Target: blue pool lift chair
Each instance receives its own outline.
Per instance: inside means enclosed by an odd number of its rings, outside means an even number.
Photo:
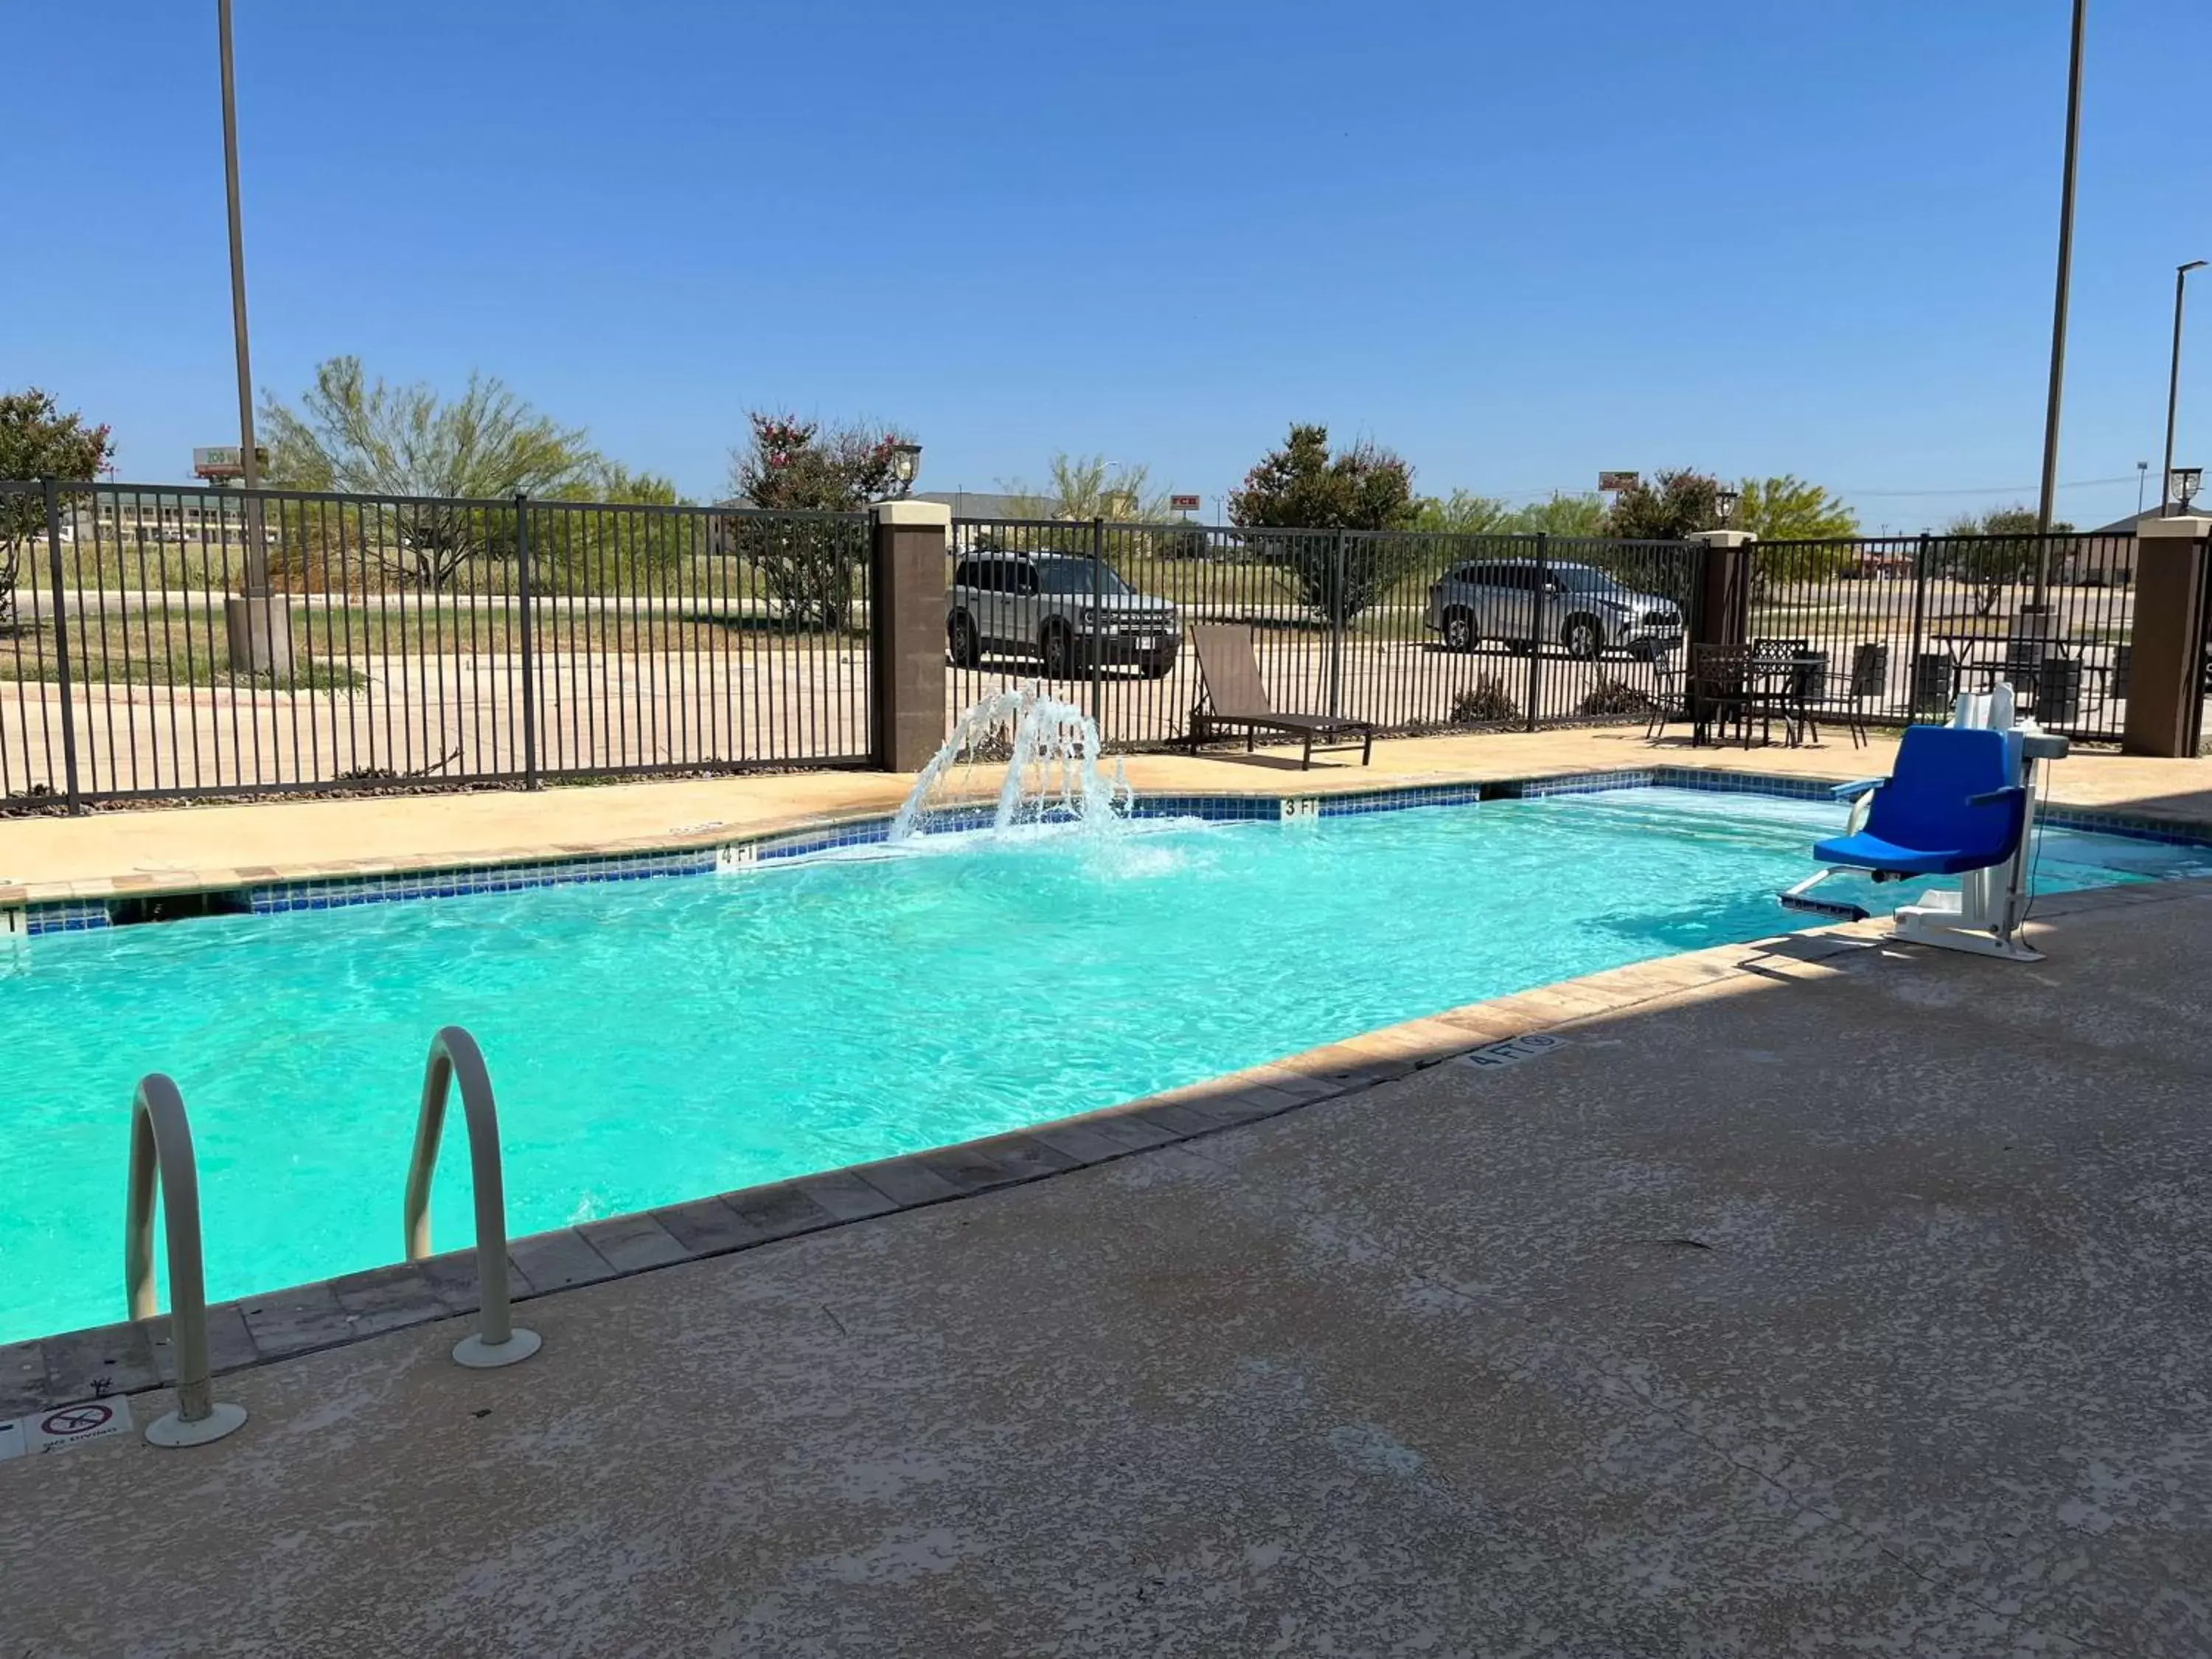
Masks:
[[[2032,790],[2024,780],[2022,745],[2015,732],[1978,726],[1917,726],[1905,730],[1891,776],[1839,786],[1833,794],[1856,803],[1846,833],[1816,842],[1812,853],[1825,868],[1781,896],[1784,908],[1850,920],[1866,919],[1863,907],[1813,897],[1810,890],[1841,870],[1867,872],[1877,883],[1927,877],[1961,877],[1961,890],[1930,892],[1919,904],[1899,909],[1895,938],[2014,960],[2041,959],[2017,940],[2021,856],[2031,817]]]

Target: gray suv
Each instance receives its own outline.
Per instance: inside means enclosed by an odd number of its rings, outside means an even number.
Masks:
[[[1082,553],[1048,551],[976,553],[959,559],[954,573],[946,622],[949,657],[956,666],[977,667],[986,652],[1036,656],[1048,678],[1064,678],[1088,670],[1092,662],[1136,666],[1149,679],[1165,676],[1176,663],[1180,639],[1179,618],[1171,603],[1133,591],[1110,566]]]
[[[1559,644],[1573,658],[1591,659],[1607,650],[1622,650],[1635,657],[1653,658],[1679,647],[1684,635],[1681,616],[1674,601],[1628,588],[1610,574],[1586,564],[1518,559],[1468,562],[1452,568],[1430,588],[1425,622],[1453,650],[1473,650],[1485,638],[1525,649],[1533,641]]]

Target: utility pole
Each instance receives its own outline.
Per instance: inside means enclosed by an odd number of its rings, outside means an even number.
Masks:
[[[2063,377],[2078,153],[2079,122],[2087,0],[2073,0],[2069,72],[2057,272],[2046,418],[2038,514],[2038,543],[2034,608],[2038,614],[2048,615],[2049,534],[2053,515]]]
[[[252,392],[243,259],[239,157],[236,127],[231,0],[216,0],[229,257],[244,501],[240,525],[245,544],[242,592],[226,598],[226,624],[232,664],[254,672],[289,672],[292,658],[289,610],[272,602],[263,505],[254,493],[260,483],[253,426]]]

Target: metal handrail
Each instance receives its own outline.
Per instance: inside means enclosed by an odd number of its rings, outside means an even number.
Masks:
[[[150,1444],[173,1449],[206,1443],[229,1434],[246,1420],[243,1407],[213,1401],[196,1166],[190,1127],[179,1091],[167,1075],[150,1073],[139,1081],[132,1103],[125,1249],[127,1316],[134,1322],[150,1320],[157,1314],[152,1215],[157,1191],[164,1199],[165,1243],[171,1283],[171,1334],[176,1364],[177,1408],[149,1425],[144,1437]]]
[[[480,1315],[478,1333],[457,1343],[452,1357],[464,1367],[489,1368],[517,1363],[538,1351],[541,1340],[536,1333],[512,1326],[500,1146],[493,1091],[478,1045],[464,1028],[448,1025],[437,1031],[431,1043],[403,1206],[406,1260],[419,1262],[432,1255],[429,1201],[450,1085],[459,1085],[468,1139],[474,1197]]]

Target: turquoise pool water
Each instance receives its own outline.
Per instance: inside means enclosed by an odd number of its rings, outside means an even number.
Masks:
[[[1300,824],[1146,824],[1110,846],[1054,833],[1004,843],[955,836],[916,853],[838,854],[750,872],[38,937],[0,961],[0,1341],[118,1319],[128,1100],[141,1073],[165,1069],[180,1084],[198,1138],[210,1297],[222,1299],[398,1259],[400,1200],[427,1041],[444,1022],[471,1028],[489,1059],[502,1115],[511,1231],[519,1234],[996,1132],[1144,1095],[1406,1018],[1633,960],[1807,925],[1778,908],[1772,893],[1808,872],[1809,839],[1840,822],[1839,808],[1742,795],[1641,790],[1370,814]],[[2205,851],[2052,831],[2042,852],[2041,888],[2212,871]],[[441,1249],[468,1243],[465,1151],[455,1125],[434,1205]]]

